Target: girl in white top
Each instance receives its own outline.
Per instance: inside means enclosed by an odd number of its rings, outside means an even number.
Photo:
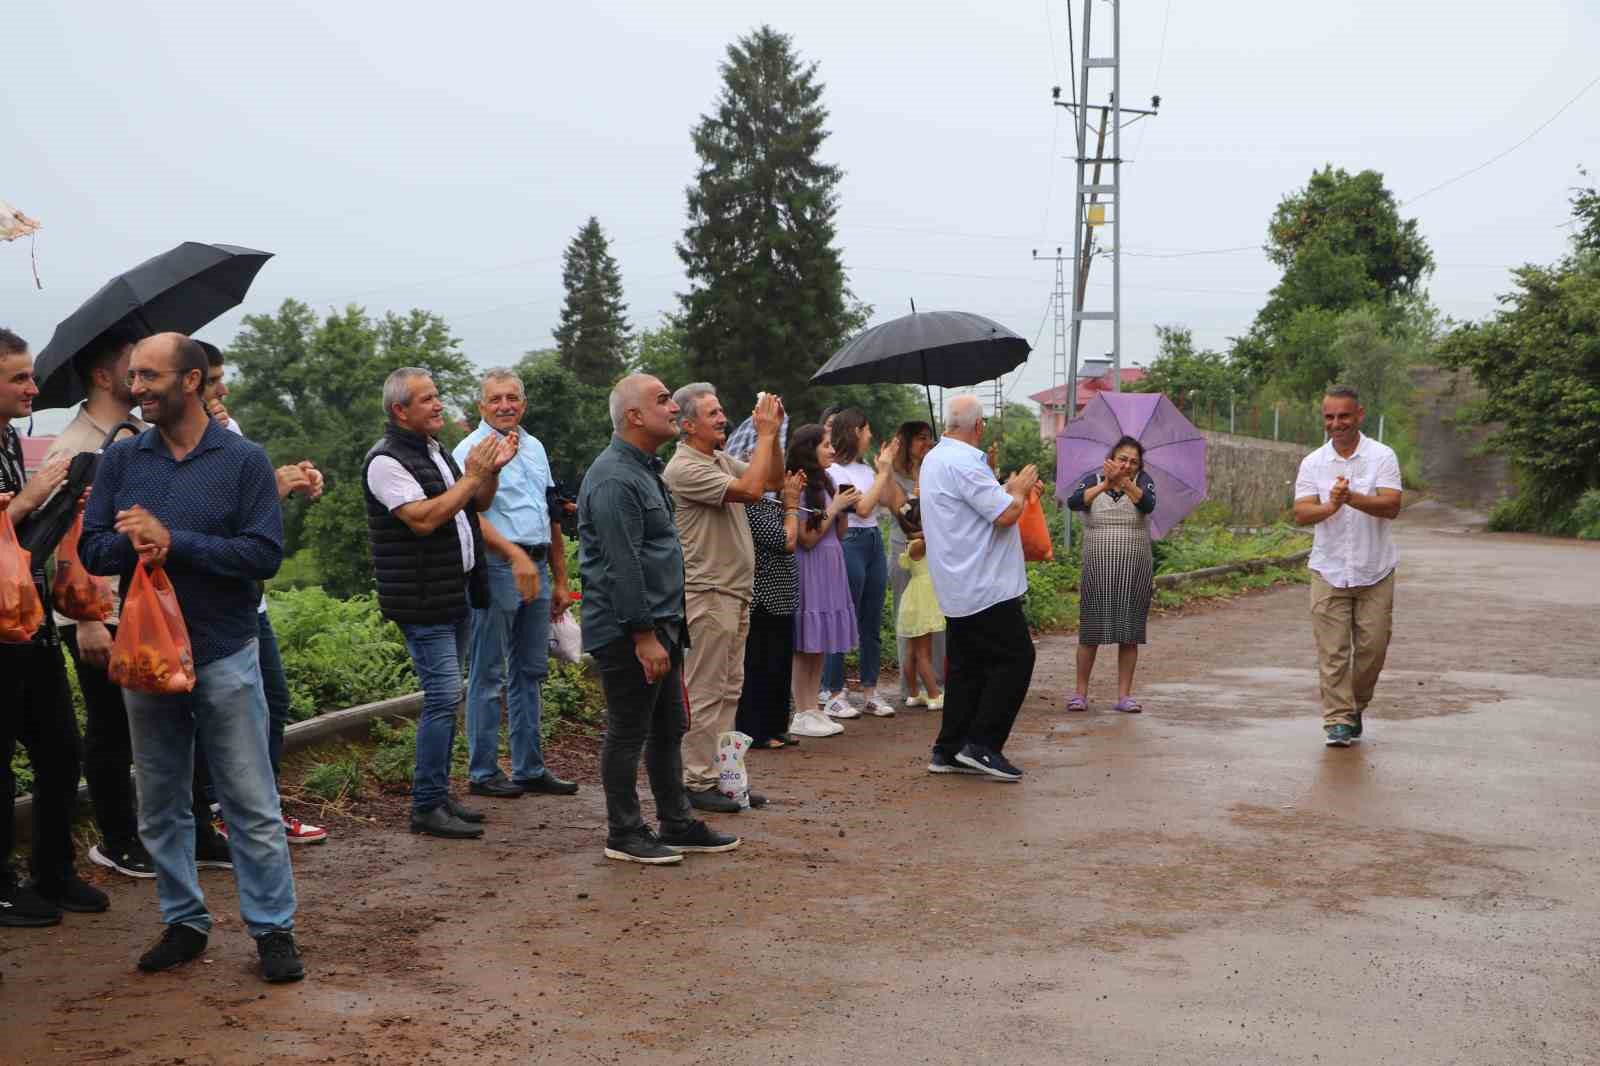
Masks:
[[[849,484],[858,490],[856,504],[848,516],[848,528],[843,543],[852,601],[856,605],[859,634],[859,670],[865,711],[879,717],[893,716],[894,709],[876,693],[880,670],[881,619],[888,582],[887,558],[878,520],[880,506],[893,500],[893,462],[899,446],[893,439],[880,450],[873,468],[862,461],[873,439],[865,414],[856,408],[848,408],[832,416],[830,434],[836,460],[826,471],[837,488]],[[837,718],[855,718],[860,714],[845,698],[844,653],[828,655],[824,664],[823,685],[828,695],[826,713]]]

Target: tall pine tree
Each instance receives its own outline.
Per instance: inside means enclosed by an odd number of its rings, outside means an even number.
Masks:
[[[563,282],[566,294],[558,328],[553,331],[561,363],[585,384],[610,387],[624,372],[630,341],[630,329],[625,313],[620,275],[615,259],[610,255],[606,237],[596,217],[591,216],[567,247],[563,259]]]
[[[691,285],[682,297],[684,330],[693,376],[716,384],[725,408],[736,421],[752,408],[757,391],[779,392],[790,410],[805,416],[819,406],[809,395],[809,377],[842,341],[850,325],[843,267],[835,239],[836,188],[843,171],[817,159],[827,132],[816,63],[802,64],[787,36],[765,25],[731,45],[721,69],[723,85],[712,114],[702,115],[691,136],[701,161],[695,183],[687,189],[688,226],[677,248]]]

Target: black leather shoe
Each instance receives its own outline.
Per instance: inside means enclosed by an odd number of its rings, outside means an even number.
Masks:
[[[452,814],[446,806],[441,805],[420,814],[413,813],[410,822],[410,832],[450,839],[472,839],[482,837],[484,830],[480,827],[471,825]]]
[[[531,779],[514,780],[513,784],[523,792],[556,795],[570,795],[578,793],[579,787],[576,782],[562,779],[547,770],[539,777]]]
[[[452,797],[447,797],[445,801],[445,807],[451,815],[463,822],[476,824],[486,822],[486,817],[484,813],[475,809],[467,807],[461,804]]]
[[[524,793],[524,788],[508,779],[503,773],[497,773],[494,777],[486,781],[469,781],[469,792],[474,795],[502,798],[512,798],[519,797]]]
[[[768,803],[768,797],[764,794],[752,790],[748,794],[749,804],[752,809],[757,809],[765,807]]]
[[[41,897],[53,903],[63,911],[79,913],[101,913],[109,908],[109,898],[106,893],[88,884],[74,873],[53,884],[47,885],[36,880],[30,887]]]
[[[713,789],[702,791],[688,790],[688,798],[692,807],[698,810],[716,813],[739,813],[742,808],[738,802],[725,796]]]

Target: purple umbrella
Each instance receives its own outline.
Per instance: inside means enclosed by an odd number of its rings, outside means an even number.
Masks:
[[[1082,414],[1069,423],[1057,439],[1057,497],[1064,501],[1089,471],[1099,471],[1108,452],[1122,436],[1132,436],[1144,445],[1144,470],[1155,484],[1157,504],[1148,521],[1152,539],[1160,539],[1206,498],[1206,442],[1201,432],[1161,393],[1100,392],[1086,405]]]

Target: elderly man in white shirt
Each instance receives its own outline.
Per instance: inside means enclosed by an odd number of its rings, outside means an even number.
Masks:
[[[1401,475],[1395,451],[1359,432],[1364,416],[1356,388],[1336,384],[1325,392],[1322,408],[1328,442],[1302,460],[1295,488],[1294,517],[1297,524],[1315,526],[1313,550],[1308,564],[1312,573],[1311,610],[1318,655],[1326,745],[1345,748],[1363,735],[1363,712],[1372,698],[1391,637],[1395,569],[1399,557],[1391,535],[1391,524],[1403,505]]]
[[[1023,773],[1001,754],[1030,683],[1036,655],[1022,608],[1028,582],[1017,522],[1039,478],[1033,465],[1014,473],[1002,487],[978,446],[985,422],[978,398],[963,395],[952,402],[945,423],[945,436],[924,458],[920,476],[920,506],[930,574],[937,599],[947,619],[948,676],[942,724],[928,769],[932,773],[982,773],[1007,781],[1017,781]]]

